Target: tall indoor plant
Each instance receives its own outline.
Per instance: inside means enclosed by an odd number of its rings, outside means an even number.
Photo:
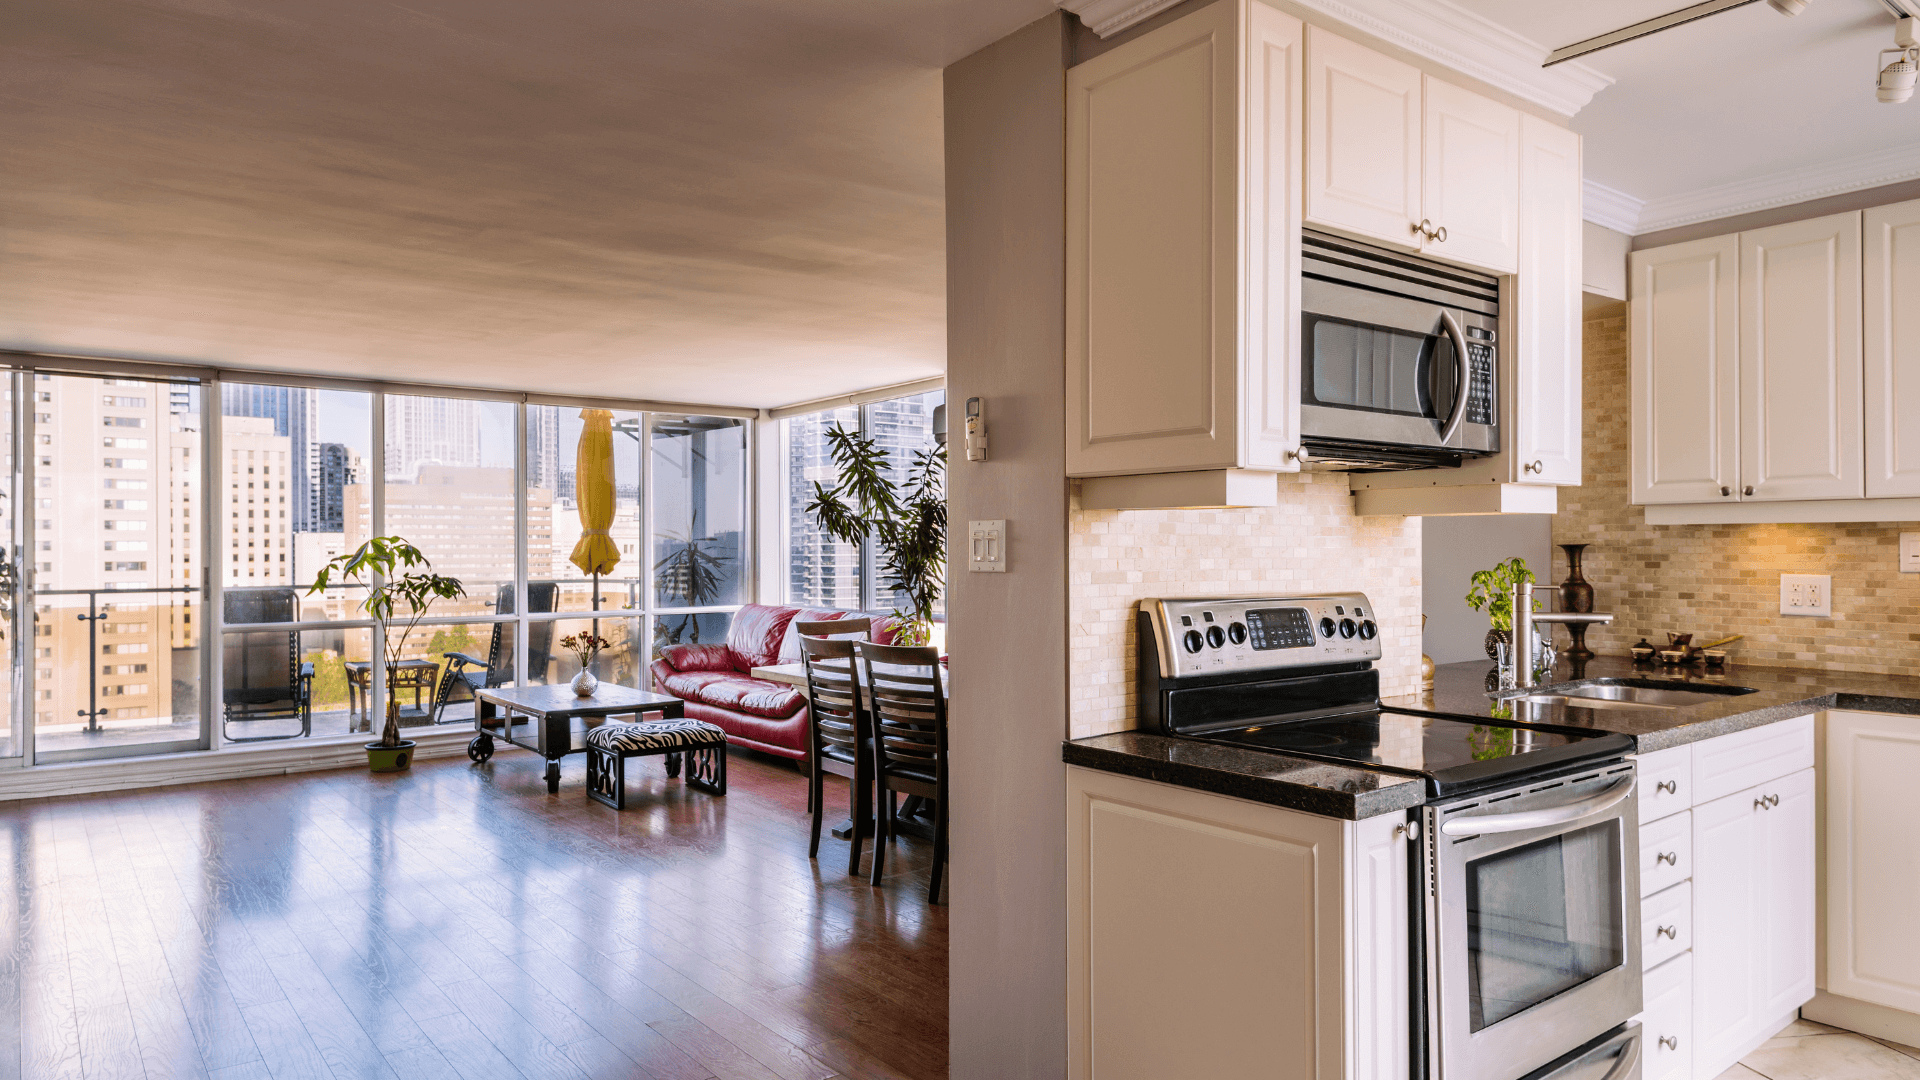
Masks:
[[[933,616],[946,581],[947,513],[944,490],[946,459],[945,447],[917,450],[897,485],[890,476],[889,457],[873,438],[834,425],[826,434],[840,478],[831,489],[815,481],[813,499],[805,509],[830,536],[854,546],[873,536],[882,554],[881,572],[892,579],[896,601],[894,614],[903,623],[894,640],[901,644],[927,644],[931,639]],[[907,610],[899,609],[904,598]]]
[[[363,604],[368,614],[381,623],[382,650],[388,690],[386,717],[380,740],[366,745],[370,769],[377,772],[407,769],[415,743],[399,738],[399,701],[394,692],[394,676],[408,638],[436,599],[453,599],[466,595],[461,581],[435,573],[423,552],[400,536],[371,538],[352,552],[336,557],[321,568],[308,591],[310,595],[325,590],[336,576],[369,589]],[[406,619],[396,638],[392,630],[396,612]]]

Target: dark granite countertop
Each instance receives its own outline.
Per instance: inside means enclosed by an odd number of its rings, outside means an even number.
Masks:
[[[1651,752],[1834,708],[1920,715],[1920,677],[1731,665],[1723,674],[1707,674],[1697,667],[1675,669],[1634,663],[1626,658],[1598,657],[1578,669],[1562,657],[1552,678],[1534,691],[1549,692],[1556,686],[1585,678],[1624,678],[1684,686],[1698,684],[1752,687],[1756,691],[1678,708],[1586,708],[1572,705],[1500,702],[1489,698],[1484,684],[1491,665],[1482,661],[1439,666],[1434,691],[1383,700],[1389,709],[1451,718],[1549,724],[1622,733],[1635,737],[1640,752]],[[1129,730],[1064,742],[1063,761],[1077,765],[1337,818],[1359,820],[1420,805],[1425,801],[1425,784],[1415,779],[1272,753]]]
[[[1125,731],[1064,742],[1062,759],[1067,763],[1337,818],[1357,820],[1421,805],[1426,801],[1425,784],[1418,779],[1226,745],[1136,731]]]
[[[1647,680],[1681,688],[1693,684],[1753,687],[1756,692],[1670,709],[1585,708],[1571,705],[1498,702],[1488,697],[1484,682],[1493,665],[1482,661],[1439,666],[1433,691],[1385,699],[1383,705],[1402,711],[1472,719],[1498,719],[1611,731],[1635,736],[1640,752],[1651,752],[1834,708],[1920,715],[1920,677],[1731,665],[1721,674],[1706,674],[1698,665],[1676,669],[1657,665],[1638,665],[1623,657],[1596,657],[1578,670],[1563,656],[1556,666],[1556,673],[1534,691],[1550,693],[1554,686],[1585,678],[1616,678]]]

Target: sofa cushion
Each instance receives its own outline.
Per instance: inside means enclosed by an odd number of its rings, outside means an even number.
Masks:
[[[733,653],[734,670],[743,674],[755,667],[777,663],[785,634],[799,608],[748,604],[735,612],[731,621],[727,644]]]
[[[665,647],[658,655],[676,671],[685,672],[705,671],[734,673],[734,655],[730,647],[724,644],[687,644]]]
[[[795,717],[780,720],[758,717],[690,701],[685,706],[687,717],[714,723],[726,731],[731,744],[802,761],[807,757],[805,727],[807,711],[803,708]]]
[[[805,703],[804,694],[797,688],[731,673],[707,672],[685,672],[668,676],[664,681],[664,690],[684,700],[768,719],[784,719],[794,716]]]
[[[798,627],[801,623],[824,621],[835,621],[856,616],[860,613],[837,609],[797,609],[795,616],[790,622],[782,641],[778,662],[782,664],[795,663],[801,661]]]

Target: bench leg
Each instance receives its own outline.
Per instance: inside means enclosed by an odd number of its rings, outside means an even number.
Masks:
[[[687,773],[685,782],[690,786],[721,796],[726,795],[726,746],[722,744],[716,747],[685,752]]]
[[[587,750],[587,795],[593,800],[616,810],[624,810],[624,760],[618,754],[590,746]]]

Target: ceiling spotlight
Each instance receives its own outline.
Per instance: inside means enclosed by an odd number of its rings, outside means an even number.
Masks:
[[[1769,5],[1782,14],[1790,17],[1798,15],[1808,6],[1809,0],[1768,0]]]
[[[1917,76],[1920,76],[1920,66],[1915,65],[1920,56],[1920,49],[1890,49],[1881,51],[1880,58],[1883,62],[1890,53],[1897,57],[1893,62],[1887,63],[1881,68],[1877,81],[1877,99],[1883,103],[1903,103],[1913,96]]]

